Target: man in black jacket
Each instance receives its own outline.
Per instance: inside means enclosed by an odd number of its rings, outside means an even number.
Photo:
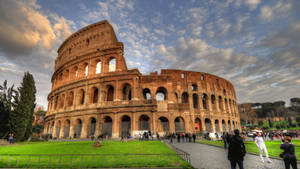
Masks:
[[[245,144],[244,146],[243,140],[241,136],[239,136],[239,130],[235,129],[234,132],[235,135],[230,138],[229,141],[228,155],[228,159],[230,160],[231,165],[231,169],[236,169],[236,164],[238,164],[240,169],[244,169],[243,166],[243,160],[246,153]]]
[[[283,149],[284,151],[282,155],[285,165],[285,167],[286,169],[290,169],[290,165],[291,165],[293,169],[297,169],[297,162],[295,154],[295,149],[293,144],[291,144],[291,137],[289,136],[285,136],[284,142],[281,144],[280,149]]]

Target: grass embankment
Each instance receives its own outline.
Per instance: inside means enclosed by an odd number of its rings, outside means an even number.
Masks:
[[[1,156],[0,163],[0,167],[15,166],[19,163],[18,166],[27,167],[28,159],[31,167],[71,167],[82,167],[86,168],[99,167],[179,167],[188,168],[191,166],[179,157],[174,151],[159,141],[131,141],[127,142],[111,141],[104,141],[101,148],[93,148],[93,142],[89,141],[84,141],[82,142],[43,142],[21,143],[9,146],[4,146],[0,147],[0,152]],[[66,156],[52,156],[50,159],[49,156],[31,156],[30,159],[27,157],[21,156],[18,163],[18,156],[7,157],[2,154],[50,154],[54,155],[63,154]],[[101,154],[96,156],[69,156],[65,154]],[[157,154],[152,156],[140,155],[142,154]],[[116,156],[106,154],[120,154]],[[125,154],[141,154],[139,155],[127,155]],[[170,154],[168,155],[162,155],[164,154]],[[39,160],[41,164],[38,164]]]
[[[265,141],[266,146],[268,151],[269,156],[274,157],[279,157],[279,154],[284,151],[280,149],[280,147],[281,141]],[[259,155],[259,151],[254,141],[245,141],[246,151],[252,153]],[[212,145],[220,147],[224,147],[223,141],[209,141],[199,140],[196,142],[200,143]],[[298,161],[299,159],[300,161],[300,140],[292,140],[292,142],[295,146],[295,153]]]

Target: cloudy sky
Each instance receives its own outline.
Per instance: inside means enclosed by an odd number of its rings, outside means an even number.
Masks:
[[[19,86],[24,72],[28,71],[34,75],[38,92],[36,101],[40,105],[47,106],[47,96],[51,89],[51,83],[50,79],[53,72],[57,49],[64,39],[72,33],[89,24],[106,19],[112,24],[119,40],[125,44],[125,57],[129,68],[138,68],[141,72],[146,74],[150,72],[170,68],[189,70],[211,73],[226,78],[234,84],[238,99],[238,103],[249,102],[261,102],[283,100],[289,103],[290,97],[300,97],[300,0],[274,0],[270,1],[254,0],[181,0],[170,1],[166,0],[138,0],[134,1],[120,0],[103,1],[99,0],[92,1],[68,0],[28,0],[24,1],[6,0],[0,0],[0,83],[7,79],[10,85],[14,84]]]

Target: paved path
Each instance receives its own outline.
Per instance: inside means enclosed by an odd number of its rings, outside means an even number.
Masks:
[[[191,155],[191,161],[192,165],[198,169],[230,169],[230,164],[227,158],[227,151],[222,148],[207,145],[195,143],[175,143],[174,146],[183,150]],[[268,162],[262,163],[260,160],[259,156],[248,154],[247,153],[244,159],[244,168],[247,169],[285,169],[283,160],[272,159],[272,163],[266,163]],[[298,168],[300,169],[300,165],[298,162]]]

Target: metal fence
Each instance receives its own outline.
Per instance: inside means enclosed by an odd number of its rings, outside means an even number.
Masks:
[[[190,154],[178,148],[173,145],[168,143],[169,142],[165,140],[164,142],[167,146],[171,148],[184,160],[190,164],[191,164]]]
[[[183,153],[185,154],[177,154],[0,154],[0,168],[10,167],[27,168],[101,168],[124,167],[182,167],[184,168],[189,166],[190,159],[189,154]]]

